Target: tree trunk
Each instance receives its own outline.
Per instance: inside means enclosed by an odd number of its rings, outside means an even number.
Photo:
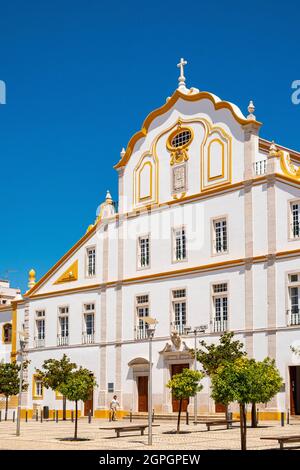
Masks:
[[[66,418],[66,398],[67,397],[63,396],[63,418],[62,418],[65,422]]]
[[[181,397],[179,404],[178,418],[177,423],[177,433],[181,432],[180,431],[180,421],[181,415],[182,403],[182,399]]]
[[[246,414],[246,410],[245,405],[244,403],[240,403],[240,423],[241,443],[241,450],[245,451],[246,449],[246,435],[247,431]]]
[[[78,403],[76,399],[75,404],[75,426],[74,439],[77,439],[77,435],[78,421]]]
[[[9,397],[7,395],[5,398],[5,421],[7,421],[8,415],[8,401]]]
[[[225,406],[225,419],[228,420],[228,410],[229,406],[227,403]]]
[[[256,407],[256,403],[252,403],[251,414],[251,426],[252,428],[256,428],[257,426],[257,416]]]

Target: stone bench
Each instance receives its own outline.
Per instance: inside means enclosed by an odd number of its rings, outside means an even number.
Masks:
[[[284,448],[284,444],[298,442],[300,442],[300,435],[289,435],[291,436],[285,435],[281,435],[283,436],[272,436],[274,437],[269,436],[265,437],[261,437],[260,439],[265,440],[277,440],[279,444],[280,448],[280,450],[283,450]]]

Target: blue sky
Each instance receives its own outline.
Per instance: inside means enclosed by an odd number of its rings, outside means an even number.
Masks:
[[[177,86],[178,70],[175,66],[181,56],[189,60],[186,69],[187,85],[211,92],[237,104],[245,113],[250,98],[255,102],[257,119],[263,121],[261,136],[300,150],[299,133],[300,106],[291,103],[291,83],[300,78],[299,61],[299,39],[300,7],[297,1],[274,2],[254,0],[248,3],[237,1],[152,1],[148,2],[79,0],[9,1],[0,0],[0,79],[5,81],[7,88],[7,105],[0,105],[1,216],[0,229],[0,279],[8,275],[13,285],[26,289],[29,268],[35,267],[38,279],[83,235],[88,225],[94,221],[96,208],[109,188],[117,198],[117,175],[112,166],[118,161],[120,150],[140,127],[144,119],[151,110],[162,105]]]

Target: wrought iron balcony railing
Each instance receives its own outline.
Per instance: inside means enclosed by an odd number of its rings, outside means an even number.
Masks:
[[[227,331],[228,325],[228,324],[227,320],[220,320],[214,319],[213,322],[213,332],[222,332]]]
[[[58,335],[57,338],[57,345],[60,346],[65,346],[69,344],[69,336],[67,335]]]

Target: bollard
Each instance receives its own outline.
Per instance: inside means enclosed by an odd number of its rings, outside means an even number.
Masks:
[[[13,411],[13,422],[15,422],[15,411]]]
[[[132,421],[132,410],[130,410],[130,414],[129,418],[130,420],[130,424]]]
[[[25,421],[27,424],[28,420],[28,412],[26,409],[25,416]]]
[[[91,410],[89,410],[88,415],[88,422],[90,425],[91,422],[92,414]]]
[[[287,424],[290,424],[290,412],[288,408],[287,413]]]
[[[284,420],[284,412],[281,412],[281,426],[283,427],[285,425]]]
[[[75,411],[71,410],[71,421],[74,422],[74,412]]]
[[[257,408],[256,417],[256,424],[258,427],[259,421],[259,408]]]
[[[112,420],[112,412],[113,411],[109,410],[109,422],[113,421]]]
[[[2,419],[2,411],[0,409],[0,423]]]
[[[58,423],[58,410],[56,410],[56,423]]]
[[[154,413],[154,408],[152,411],[152,423],[154,423],[154,418],[155,414]]]
[[[53,410],[53,421],[55,421],[55,410]]]
[[[227,415],[227,421],[232,421],[233,412],[232,414],[232,412],[228,412]],[[232,423],[228,423],[227,425],[227,429],[232,429]]]
[[[36,423],[38,420],[38,410],[36,410]]]
[[[187,410],[186,413],[186,425],[189,425],[189,414]]]

